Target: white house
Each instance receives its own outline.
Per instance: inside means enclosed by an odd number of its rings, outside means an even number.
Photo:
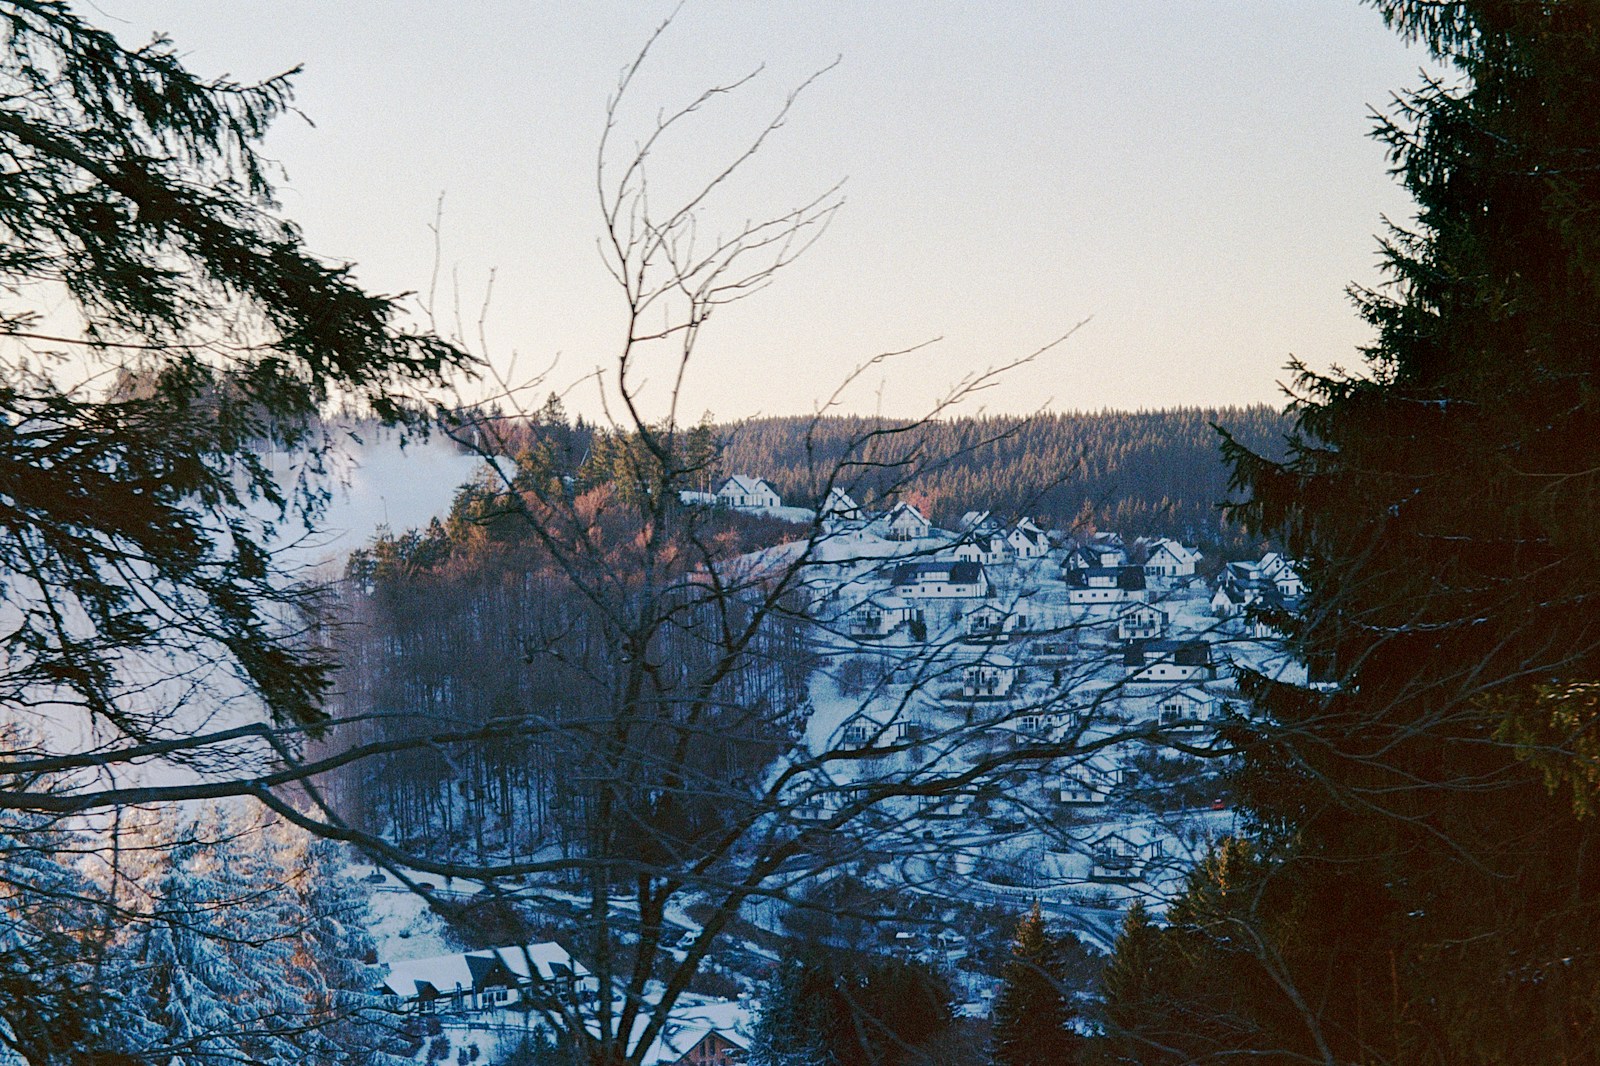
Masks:
[[[962,533],[999,532],[999,524],[992,516],[990,511],[969,511],[964,513],[958,524],[958,531]]]
[[[975,541],[963,540],[956,545],[949,553],[951,558],[956,561],[967,562],[985,562],[984,551]]]
[[[1147,576],[1168,579],[1193,576],[1196,571],[1196,565],[1201,557],[1201,553],[1169,538],[1158,538],[1148,543],[1144,569]]]
[[[1294,598],[1304,594],[1304,585],[1294,562],[1276,552],[1269,552],[1258,562],[1230,562],[1219,575],[1219,585],[1230,587],[1245,594],[1245,603],[1251,602],[1268,588],[1285,598]]]
[[[906,541],[928,538],[931,530],[931,522],[914,506],[903,502],[897,504],[881,518],[887,540]]]
[[[857,639],[875,640],[890,635],[899,625],[913,618],[911,606],[901,597],[888,593],[881,593],[852,606],[845,616],[843,628],[847,634]]]
[[[1016,627],[1015,617],[991,601],[966,614],[962,621],[965,638],[970,642],[997,642],[1003,640],[1008,633]]]
[[[963,696],[973,699],[1002,699],[1008,696],[1017,680],[1019,670],[1013,660],[1003,655],[991,655],[980,661],[966,666],[963,672]]]
[[[1279,595],[1285,598],[1296,598],[1304,594],[1304,584],[1299,574],[1295,563],[1278,553],[1270,552],[1260,561],[1259,568],[1263,576],[1272,583]]]
[[[780,497],[763,479],[734,474],[728,478],[715,494],[718,502],[724,506],[739,509],[753,509],[774,508],[782,506]]]
[[[1254,564],[1255,569],[1262,577],[1272,578],[1285,569],[1292,569],[1292,565],[1286,557],[1277,552],[1266,552],[1258,563]]]
[[[1069,603],[1076,605],[1105,604],[1122,604],[1145,600],[1147,595],[1144,573],[1139,567],[1109,566],[1067,569],[1063,575],[1067,588]]]
[[[1091,861],[1090,880],[1115,883],[1132,883],[1144,878],[1150,865],[1164,855],[1164,848],[1161,840],[1140,829],[1132,827],[1109,833],[1092,841],[1089,846]]]
[[[989,581],[982,565],[972,562],[934,560],[898,564],[890,577],[894,594],[907,599],[962,597],[967,598],[985,598],[989,590]]]
[[[1217,697],[1198,687],[1187,687],[1160,694],[1153,701],[1156,721],[1165,730],[1176,733],[1204,731],[1218,716],[1220,703]]]
[[[1006,563],[1014,552],[1008,540],[999,534],[989,533],[978,533],[965,536],[950,552],[951,557],[960,561],[980,562],[986,565],[998,565]]]
[[[1114,779],[1105,767],[1086,762],[1068,767],[1063,774],[1058,793],[1059,802],[1067,805],[1084,806],[1102,805],[1108,801],[1113,787]]]
[[[1224,584],[1218,586],[1211,599],[1210,606],[1212,614],[1220,618],[1233,618],[1239,616],[1250,601],[1249,593],[1232,585]]]
[[[1148,640],[1131,643],[1123,652],[1123,662],[1126,678],[1129,682],[1156,683],[1184,682],[1191,683],[1215,680],[1217,676],[1217,667],[1212,658],[1210,644],[1203,640]]]
[[[1030,519],[1024,518],[1018,521],[1007,534],[1006,539],[1011,549],[1019,559],[1029,559],[1042,557],[1049,552],[1049,541],[1045,534]]]
[[[1112,567],[1125,565],[1127,561],[1127,552],[1121,537],[1114,533],[1097,533],[1089,536],[1078,543],[1068,558],[1067,566]]]
[[[905,743],[918,735],[919,731],[909,720],[898,719],[885,723],[858,714],[845,724],[839,735],[839,747],[847,749],[857,749],[869,747],[886,747]]]
[[[1123,609],[1117,616],[1116,635],[1119,640],[1128,641],[1159,638],[1165,635],[1169,624],[1169,618],[1166,612],[1156,607],[1142,603],[1134,603]]]
[[[481,951],[389,962],[382,991],[392,997],[397,1008],[424,1013],[440,1012],[463,1013],[498,1009],[523,1000],[557,1000],[567,1003],[588,1001],[598,995],[598,984],[588,970],[556,942],[485,949]]]
[[[858,521],[863,517],[860,507],[844,489],[835,486],[831,489],[819,509],[822,518],[844,521]]]

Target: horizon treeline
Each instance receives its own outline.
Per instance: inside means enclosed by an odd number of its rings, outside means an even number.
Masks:
[[[1227,523],[1220,505],[1229,498],[1229,474],[1220,454],[1218,425],[1259,454],[1281,456],[1292,421],[1282,410],[1265,405],[1231,407],[965,417],[921,423],[912,428],[921,454],[940,457],[914,478],[903,497],[923,508],[937,525],[950,526],[968,510],[989,510],[1004,516],[1028,516],[1049,527],[1107,530],[1130,536],[1166,535],[1226,553],[1247,551],[1255,542],[1241,529]],[[715,427],[723,445],[717,475],[738,473],[764,477],[787,503],[813,506],[822,488],[822,477],[844,458],[847,449],[876,430],[895,430],[911,424],[860,416],[773,416]],[[870,444],[842,472],[841,484],[865,507],[885,502],[880,487],[900,479],[902,471],[873,466]]]
[[[936,525],[952,528],[966,511],[987,510],[1006,518],[1028,516],[1049,529],[1114,531],[1125,536],[1172,536],[1208,552],[1236,558],[1259,548],[1262,541],[1227,521],[1222,504],[1232,501],[1218,427],[1257,454],[1272,458],[1284,456],[1293,420],[1282,410],[1266,405],[1232,407],[974,416],[914,422],[862,416],[776,416],[721,423],[707,421],[678,431],[698,437],[709,453],[694,487],[712,493],[732,473],[763,477],[789,506],[814,507],[832,485],[846,489],[864,508],[882,509],[901,499],[919,506]],[[524,417],[491,417],[493,446],[477,441],[479,449],[521,459],[540,454],[541,465],[567,472],[578,486],[608,482],[625,487],[630,479],[615,457],[629,447],[619,436],[581,418],[571,419],[554,396],[543,408]],[[919,468],[908,478],[907,458]]]

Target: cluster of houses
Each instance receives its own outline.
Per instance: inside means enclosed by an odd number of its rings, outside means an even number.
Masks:
[[[811,583],[812,615],[848,654],[933,658],[928,691],[938,707],[963,708],[968,723],[988,718],[1022,736],[1059,736],[1097,722],[1110,729],[1151,722],[1170,740],[1155,756],[1166,759],[1205,745],[1217,722],[1243,703],[1226,666],[1243,641],[1269,641],[1278,636],[1266,620],[1294,610],[1305,590],[1295,562],[1273,551],[1254,561],[1225,563],[1209,583],[1200,577],[1201,552],[1170,537],[1124,540],[1114,533],[1053,535],[1027,519],[1006,523],[987,511],[969,511],[949,530],[936,528],[917,507],[903,501],[878,514],[865,511],[843,489],[833,488],[818,510],[824,532],[836,538],[837,548]],[[849,711],[829,736],[843,749],[878,749],[887,757],[913,749],[944,710],[914,707],[915,700],[892,709],[866,705]],[[1078,840],[1088,860],[1087,880],[1125,885],[1152,876],[1151,866],[1165,863],[1163,836],[1113,820],[1101,833]],[[1109,749],[1065,769],[1053,794],[1061,806],[1089,813],[1135,788],[1127,753]],[[733,477],[717,495],[729,507],[772,507],[778,500],[762,480]],[[926,818],[963,818],[972,797],[929,796]],[[830,804],[818,801],[801,820],[825,818]]]
[[[1236,618],[1253,606],[1291,610],[1305,591],[1303,581],[1293,562],[1277,552],[1268,552],[1257,562],[1234,562],[1226,564],[1218,575],[1211,605],[1214,614],[1223,618]]]
[[[393,1010],[405,1013],[446,1016],[466,1025],[476,1016],[481,1023],[492,1023],[492,1012],[519,1009],[576,1012],[591,1009],[601,993],[597,979],[559,943],[546,942],[388,962],[382,993]],[[676,1008],[641,1061],[647,1066],[737,1066],[748,1060],[748,1040],[744,1033],[745,1007],[730,1001],[692,997]]]
[[[1158,761],[1207,747],[1218,722],[1244,705],[1227,665],[1231,656],[1257,654],[1244,645],[1276,636],[1258,621],[1252,606],[1294,608],[1304,589],[1294,562],[1275,552],[1255,561],[1224,564],[1211,583],[1200,577],[1201,552],[1168,537],[1125,541],[1111,533],[1056,538],[1026,520],[1006,525],[984,512],[968,512],[953,531],[930,529],[919,513],[905,531],[905,550],[878,553],[865,549],[838,570],[815,615],[835,634],[869,655],[875,646],[891,659],[920,645],[931,677],[960,680],[959,687],[931,686],[940,701],[969,708],[967,722],[979,721],[976,712],[1019,735],[1063,737],[1090,724],[1110,731],[1145,722],[1159,727]],[[1115,797],[1134,794],[1138,773],[1128,761],[1137,744],[1125,750],[1114,746],[1064,768],[1053,796],[1064,808],[1107,811],[1101,831],[1079,838],[1088,881],[1115,886],[1144,881],[1173,866],[1162,831],[1128,823]],[[864,707],[847,718],[832,739],[846,748],[880,748],[887,758],[909,746],[938,719],[938,711],[914,711],[902,700],[896,711]],[[974,798],[957,794],[927,797],[922,817],[963,818]],[[886,540],[900,540],[865,518],[860,529]]]

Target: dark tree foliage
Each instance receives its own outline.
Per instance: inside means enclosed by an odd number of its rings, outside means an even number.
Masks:
[[[1062,945],[1047,929],[1038,904],[1019,921],[1012,946],[1012,956],[1002,972],[1003,985],[995,1004],[992,1029],[995,1062],[1000,1066],[1060,1066],[1075,1060],[1081,1039],[1067,1027],[1075,1012],[1069,1000],[1066,985],[1065,960]]]
[[[650,637],[648,656],[673,668],[652,678],[661,701],[614,729],[594,713],[611,698],[621,638],[616,617],[571,585],[561,565],[580,542],[616,562],[616,582],[631,596],[636,577],[627,562],[641,528],[613,483],[614,456],[638,452],[612,435],[594,434],[580,453],[542,429],[517,443],[511,484],[490,473],[460,489],[447,520],[395,536],[384,532],[350,556],[341,604],[349,623],[339,634],[342,710],[367,720],[344,727],[340,741],[388,744],[400,749],[361,761],[330,781],[347,817],[434,858],[459,859],[467,847],[479,862],[530,854],[552,845],[575,849],[590,831],[594,806],[620,775],[630,783],[607,801],[626,806],[617,845],[637,860],[664,864],[695,852],[696,844],[748,811],[748,789],[801,723],[811,663],[798,618],[776,617],[751,639],[749,649],[709,687],[712,706],[688,714],[681,679],[709,669],[706,658],[721,630],[694,581],[689,542],[674,539],[676,585],[660,595],[672,618]],[[797,528],[773,519],[717,511],[695,530],[700,543],[721,557],[767,545]],[[433,745],[405,743],[437,730],[441,720],[476,734],[447,758]],[[570,516],[542,506],[538,493],[551,487],[574,500]],[[521,508],[534,509],[546,520],[536,533]],[[722,616],[744,617],[744,607],[731,603]]]
[[[300,602],[273,574],[270,521],[250,517],[247,504],[268,515],[315,507],[317,492],[280,489],[256,448],[314,445],[315,414],[338,401],[394,421],[407,413],[407,397],[464,362],[460,352],[439,340],[398,329],[396,302],[361,290],[345,266],[328,265],[307,253],[298,230],[280,219],[257,143],[270,123],[289,109],[291,72],[251,86],[190,75],[164,38],[131,50],[54,0],[0,2],[0,346],[0,568],[14,613],[3,636],[0,700],[8,707],[69,704],[136,738],[163,733],[177,704],[205,690],[252,690],[285,722],[317,720],[328,666],[287,631],[285,610]],[[183,678],[177,689],[151,688],[151,671]]]
[[[1292,407],[1302,437],[1286,462],[1272,463],[1231,442],[1237,484],[1252,495],[1245,516],[1305,561],[1310,594],[1295,636],[1308,660],[1338,680],[1329,692],[1246,681],[1272,724],[1250,736],[1235,786],[1262,830],[1259,849],[1225,849],[1201,872],[1159,936],[1138,935],[1159,995],[1111,996],[1132,1061],[1184,1061],[1244,1048],[1294,1061],[1411,1063],[1600,1062],[1600,870],[1593,810],[1600,648],[1600,270],[1600,5],[1584,0],[1377,3],[1385,19],[1456,70],[1401,97],[1378,131],[1419,208],[1415,229],[1391,231],[1383,246],[1392,286],[1354,295],[1378,333],[1364,377],[1300,373],[1301,399]]]
[[[918,453],[946,458],[926,464],[909,480],[892,464],[874,467],[870,453],[841,473],[840,481],[863,505],[877,502],[889,485],[922,498],[936,523],[953,524],[965,511],[991,509],[998,515],[1029,515],[1061,530],[1078,525],[1117,531],[1127,536],[1162,535],[1242,554],[1251,544],[1241,528],[1224,524],[1219,504],[1228,497],[1228,471],[1217,455],[1214,425],[1222,425],[1257,452],[1277,457],[1291,424],[1280,410],[1262,407],[1036,415],[1028,418],[988,416],[944,419],[914,427]],[[757,419],[719,430],[726,443],[717,469],[725,473],[746,473],[765,477],[786,501],[808,507],[817,502],[819,479],[842,457],[845,444],[880,422],[868,418],[839,416],[812,421],[808,416]]]
[[[751,1057],[756,1066],[896,1066],[923,1061],[922,1050],[953,1025],[950,988],[940,975],[920,964],[899,959],[812,953],[784,963],[766,988]]]
[[[321,722],[329,667],[307,637],[307,596],[289,583],[271,555],[275,524],[315,513],[319,414],[332,405],[394,421],[465,358],[453,346],[399,329],[396,302],[361,291],[344,268],[313,258],[294,227],[280,219],[257,141],[290,104],[289,74],[255,85],[199,79],[187,72],[165,39],[130,50],[56,0],[5,0],[0,7],[0,594],[6,605],[0,635],[0,807],[11,808],[0,822],[0,1040],[31,1063],[145,1062],[113,1053],[130,1034],[127,992],[100,969],[106,941],[122,923],[85,877],[84,843],[29,809],[72,809],[68,791],[97,781],[76,771],[139,762],[138,755],[195,760],[191,735],[240,695],[257,700],[289,730]],[[308,455],[308,479],[285,488],[265,459],[274,448]]]

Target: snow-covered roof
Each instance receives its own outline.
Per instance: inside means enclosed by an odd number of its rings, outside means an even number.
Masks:
[[[668,1066],[679,1061],[698,1043],[714,1031],[734,1045],[747,1049],[751,1043],[750,1032],[753,1024],[749,1007],[743,1003],[724,1000],[708,1000],[703,1002],[681,1003],[673,1009],[661,1032],[642,1058],[642,1066]]]
[[[928,520],[915,505],[903,502],[895,504],[884,517],[887,522],[892,523],[903,517],[910,517],[915,521],[926,525]]]
[[[430,986],[436,993],[445,994],[458,988],[473,989],[473,975],[464,953],[453,954],[389,962],[385,986],[394,994],[409,997],[423,994]]]
[[[1046,539],[1043,532],[1034,527],[1024,525],[1020,523],[1011,530],[1011,536],[1018,536],[1030,543],[1037,544],[1044,543]]]
[[[747,495],[754,495],[766,491],[772,491],[769,485],[762,478],[736,474],[730,475],[719,490],[719,494],[729,491],[731,486],[732,491]]]
[[[857,503],[844,489],[834,485],[830,490],[822,506],[821,510],[826,513],[839,511],[854,512],[859,510]]]
[[[1148,554],[1152,558],[1159,552],[1164,551],[1170,554],[1181,564],[1196,562],[1200,559],[1201,553],[1169,538],[1157,538],[1149,543]]]
[[[580,978],[589,976],[589,971],[559,944],[552,941],[535,944],[489,949],[485,952],[495,954],[514,975],[525,980],[529,975],[529,962],[539,979],[547,981],[567,973]]]
[[[498,962],[520,980],[529,978],[529,961],[540,980],[550,980],[558,975],[558,970],[570,972],[579,977],[588,976],[589,971],[555,941],[536,944],[491,948],[478,951],[390,961],[385,986],[394,994],[408,997],[420,995],[430,986],[438,994],[446,994],[458,988],[469,990],[475,987],[477,977]]]

